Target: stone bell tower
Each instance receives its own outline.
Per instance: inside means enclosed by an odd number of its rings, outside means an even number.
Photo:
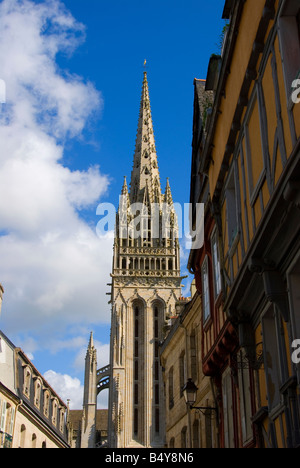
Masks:
[[[159,346],[164,337],[164,331],[169,315],[175,314],[175,304],[181,294],[180,262],[177,218],[174,208],[170,186],[167,180],[164,194],[162,193],[150,105],[147,72],[144,73],[138,128],[130,188],[125,178],[116,219],[111,297],[112,310],[110,355],[109,430],[109,446],[114,448],[145,447],[165,447],[165,433],[164,396],[162,374],[159,357]]]
[[[97,400],[97,354],[95,346],[94,348],[93,334],[91,333],[85,360],[85,372],[84,387],[83,410],[81,429],[81,448],[94,448],[96,441],[96,422]]]

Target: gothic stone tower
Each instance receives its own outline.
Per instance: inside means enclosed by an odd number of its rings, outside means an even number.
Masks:
[[[97,399],[97,353],[93,341],[93,334],[91,333],[85,360],[85,373],[84,388],[83,409],[83,413],[81,427],[81,448],[95,448],[96,438],[96,421]]]
[[[110,364],[111,368],[109,406],[109,446],[116,448],[143,447],[163,447],[165,442],[164,396],[162,374],[159,357],[159,345],[164,337],[164,328],[170,315],[175,314],[175,305],[181,293],[181,283],[177,217],[174,210],[169,180],[162,195],[150,106],[147,75],[145,71],[144,76],[134,161],[129,190],[125,179],[120,200],[119,210],[117,214],[112,279],[112,311]]]

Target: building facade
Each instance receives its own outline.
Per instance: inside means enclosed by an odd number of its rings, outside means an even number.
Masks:
[[[177,221],[168,180],[164,194],[162,193],[152,121],[147,76],[145,71],[143,83],[137,136],[131,180],[130,191],[124,181],[116,223],[113,264],[111,301],[112,305],[109,410],[109,447],[163,447],[165,443],[165,409],[162,371],[159,360],[159,343],[164,339],[164,329],[168,316],[174,314],[176,301],[181,295],[181,287],[179,248]]]
[[[184,302],[181,312],[175,320],[161,348],[161,362],[163,367],[164,385],[166,396],[166,447],[171,448],[194,448],[218,448],[217,430],[218,426],[218,411],[208,409],[217,407],[216,400],[209,377],[204,376],[201,363],[202,345],[201,323],[202,319],[202,299],[198,292],[192,287],[192,297],[190,301]],[[197,387],[197,396],[194,406],[201,409],[190,409],[185,400],[183,390],[190,378]]]
[[[208,119],[200,118],[193,150],[192,185],[192,203],[203,202],[206,208],[204,248],[191,252],[189,265],[196,278],[197,287],[202,296],[203,318],[202,326],[203,352],[203,373],[211,378],[218,396],[220,420],[220,447],[237,448],[241,447],[288,448],[299,446],[299,366],[296,359],[292,359],[295,343],[299,338],[299,299],[296,291],[300,290],[300,215],[300,106],[298,97],[300,62],[300,6],[297,0],[249,0],[245,2],[226,0],[223,17],[228,20],[228,28],[221,57],[211,57],[205,89],[212,92],[214,97]]]
[[[0,330],[0,447],[5,448],[69,448],[67,425],[68,408],[33,365],[20,348],[16,348]]]
[[[95,442],[94,446],[89,448],[107,448],[108,434],[108,409],[96,409],[95,434]],[[82,423],[84,415],[82,410],[69,410],[69,419],[70,441],[70,445],[72,449],[77,449],[84,448],[81,443]]]

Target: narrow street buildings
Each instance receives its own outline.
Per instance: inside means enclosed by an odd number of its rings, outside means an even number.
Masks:
[[[67,428],[67,416],[68,408],[30,361],[20,348],[16,348],[0,330],[0,448],[69,448]]]
[[[166,447],[171,448],[218,448],[217,430],[218,424],[218,415],[217,411],[191,409],[186,403],[183,390],[190,378],[198,388],[196,401],[194,406],[203,408],[216,406],[216,401],[210,379],[203,375],[202,366],[199,356],[201,356],[201,332],[202,310],[201,297],[193,286],[191,300],[183,305],[183,309],[173,325],[161,348],[161,360],[163,368],[164,382],[166,397]]]
[[[195,96],[208,91],[213,93],[213,105],[197,113],[195,108],[191,193],[191,201],[195,208],[197,203],[205,203],[204,247],[190,252],[189,269],[194,273],[198,291],[202,298],[202,313],[201,328],[202,352],[201,359],[204,375],[211,379],[218,400],[220,447],[244,447],[285,448],[298,447],[300,443],[299,383],[300,368],[292,357],[294,341],[300,339],[299,291],[300,287],[300,106],[298,97],[300,62],[300,6],[298,0],[250,0],[246,1],[226,0],[223,15],[228,23],[221,57],[213,56],[210,62],[206,83],[195,80]]]

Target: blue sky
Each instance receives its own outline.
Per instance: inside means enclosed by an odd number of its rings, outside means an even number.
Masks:
[[[0,107],[0,257],[0,279],[5,291],[0,327],[17,346],[21,346],[64,399],[71,398],[72,407],[81,408],[84,357],[90,334],[93,329],[98,352],[98,367],[108,362],[110,309],[107,296],[112,257],[112,237],[107,235],[100,239],[96,234],[96,208],[101,201],[117,205],[124,175],[130,178],[133,159],[145,58],[147,65],[152,113],[162,186],[169,176],[174,202],[189,203],[194,78],[205,78],[210,54],[219,52],[219,40],[224,23],[222,16],[224,1],[168,0],[139,1],[67,0],[63,1],[1,0],[0,5],[0,79],[6,82],[6,103]],[[183,252],[182,269],[185,274],[187,252]],[[99,405],[105,405],[105,394]]]

